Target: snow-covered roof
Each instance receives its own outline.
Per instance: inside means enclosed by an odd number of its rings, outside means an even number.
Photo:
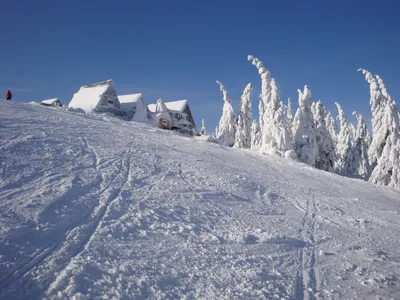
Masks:
[[[170,112],[183,112],[185,109],[188,103],[188,102],[185,98],[184,100],[180,100],[168,102],[165,102],[166,107],[167,107]],[[156,104],[152,104],[148,105],[148,107],[151,112],[156,112]]]
[[[136,93],[138,94],[119,95],[118,98],[120,102],[121,108],[121,110],[127,112],[133,109],[136,105],[138,101],[143,101],[144,99],[143,94],[141,93]]]
[[[144,98],[142,93],[135,93],[137,94],[120,95],[118,97],[121,104],[124,103],[135,103]]]
[[[111,96],[117,98],[111,100],[117,100],[118,104],[116,105],[119,110],[119,104],[118,97],[114,96],[115,92],[112,79],[106,81],[100,82],[84,86],[82,86],[78,92],[74,94],[73,98],[69,104],[69,107],[76,108],[82,108],[85,112],[89,113],[95,110],[98,106],[104,94],[109,90]]]
[[[57,98],[52,98],[50,99],[49,99],[41,101],[42,104],[52,105],[56,102],[60,100]]]

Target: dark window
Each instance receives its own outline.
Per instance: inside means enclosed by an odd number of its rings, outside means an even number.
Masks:
[[[108,103],[113,104],[113,101],[112,100],[108,100]]]

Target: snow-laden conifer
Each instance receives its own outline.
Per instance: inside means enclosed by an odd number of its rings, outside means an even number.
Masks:
[[[257,149],[260,147],[261,139],[261,134],[259,125],[257,121],[258,120],[253,120],[252,125],[251,142],[251,148]]]
[[[368,156],[368,150],[371,142],[370,135],[368,130],[367,125],[362,116],[362,115],[354,111],[353,114],[357,119],[357,126],[355,132],[355,136],[353,144],[352,151],[353,165],[352,163],[353,171],[353,175],[367,180],[370,174],[370,168]]]
[[[160,98],[157,100],[156,107],[156,118],[157,126],[160,128],[167,129],[171,129],[171,117],[169,111],[164,102],[162,98]]]
[[[370,85],[370,100],[372,116],[372,142],[368,152],[369,156],[369,162],[372,168],[372,172],[369,181],[379,185],[387,185],[393,187],[400,187],[400,155],[399,116],[397,107],[395,101],[391,98],[383,81],[378,75],[374,76],[366,70],[360,69],[362,71]]]
[[[339,103],[335,101],[338,111],[338,118],[340,125],[339,132],[337,138],[336,152],[337,158],[335,166],[335,170],[338,174],[347,175],[351,175],[353,172],[353,168],[352,164],[353,160],[352,154],[353,136],[353,132],[351,126],[348,122],[344,111]]]
[[[240,111],[238,117],[237,127],[235,139],[235,147],[240,148],[251,148],[251,129],[252,123],[251,125],[252,119],[252,90],[253,88],[251,83],[249,83],[244,90],[241,98],[241,102]]]
[[[305,86],[304,91],[298,90],[299,96],[299,107],[295,115],[294,120],[294,125],[293,125],[295,134],[294,141],[295,141],[294,146],[298,159],[312,166],[315,166],[318,154],[318,148],[316,140],[316,134],[314,120],[312,112],[312,102],[311,92],[307,86]]]
[[[289,131],[291,137],[291,141],[294,142],[293,124],[293,118],[294,120],[293,112],[292,103],[290,98],[288,98],[288,103],[286,109],[286,117],[287,127]]]
[[[200,132],[201,135],[206,135],[207,133],[204,119],[202,119],[202,124]]]
[[[326,122],[326,126],[333,140],[335,146],[336,148],[337,140],[338,130],[336,122],[334,118],[330,112],[328,111],[327,110]]]
[[[316,134],[316,140],[318,147],[318,154],[316,163],[316,167],[323,170],[332,172],[334,170],[335,156],[335,144],[331,135],[327,127],[328,113],[325,107],[321,101],[319,101],[315,104],[314,113],[315,113],[314,118]]]
[[[231,147],[234,145],[235,139],[236,125],[234,113],[231,100],[227,90],[221,82],[217,80],[217,84],[221,87],[220,88],[223,94],[224,105],[223,106],[223,113],[220,120],[218,128],[218,132],[216,137],[218,143],[222,145]]]
[[[286,123],[286,117],[284,112],[283,105],[280,99],[280,94],[275,79],[271,78],[269,71],[264,67],[262,62],[259,59],[249,55],[248,60],[252,62],[252,64],[256,66],[261,77],[261,102],[259,107],[260,111],[260,120],[261,142],[260,148],[263,152],[272,153],[276,153],[284,157],[286,151],[292,150],[293,146],[290,140],[290,135]]]

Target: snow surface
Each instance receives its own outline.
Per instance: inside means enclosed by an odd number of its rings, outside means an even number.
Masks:
[[[97,115],[82,115],[42,106],[0,101],[0,299],[400,299],[400,197],[397,191],[359,180],[346,178],[276,156],[262,155],[253,150],[228,148],[201,140],[182,136],[141,123],[129,122]]]
[[[185,109],[188,103],[189,102],[185,99],[186,100],[180,100],[168,102],[164,102],[166,106],[170,112],[180,112],[182,113]],[[156,112],[156,104],[152,104],[148,105],[148,107],[151,112]]]

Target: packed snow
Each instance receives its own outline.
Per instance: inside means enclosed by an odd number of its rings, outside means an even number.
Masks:
[[[330,173],[275,155],[262,155],[256,150],[230,148],[156,128],[148,124],[124,121],[108,116],[75,113],[37,105],[16,103],[0,100],[0,299],[400,299],[400,197],[397,190]],[[252,135],[256,134],[258,126],[256,121],[252,127]]]

